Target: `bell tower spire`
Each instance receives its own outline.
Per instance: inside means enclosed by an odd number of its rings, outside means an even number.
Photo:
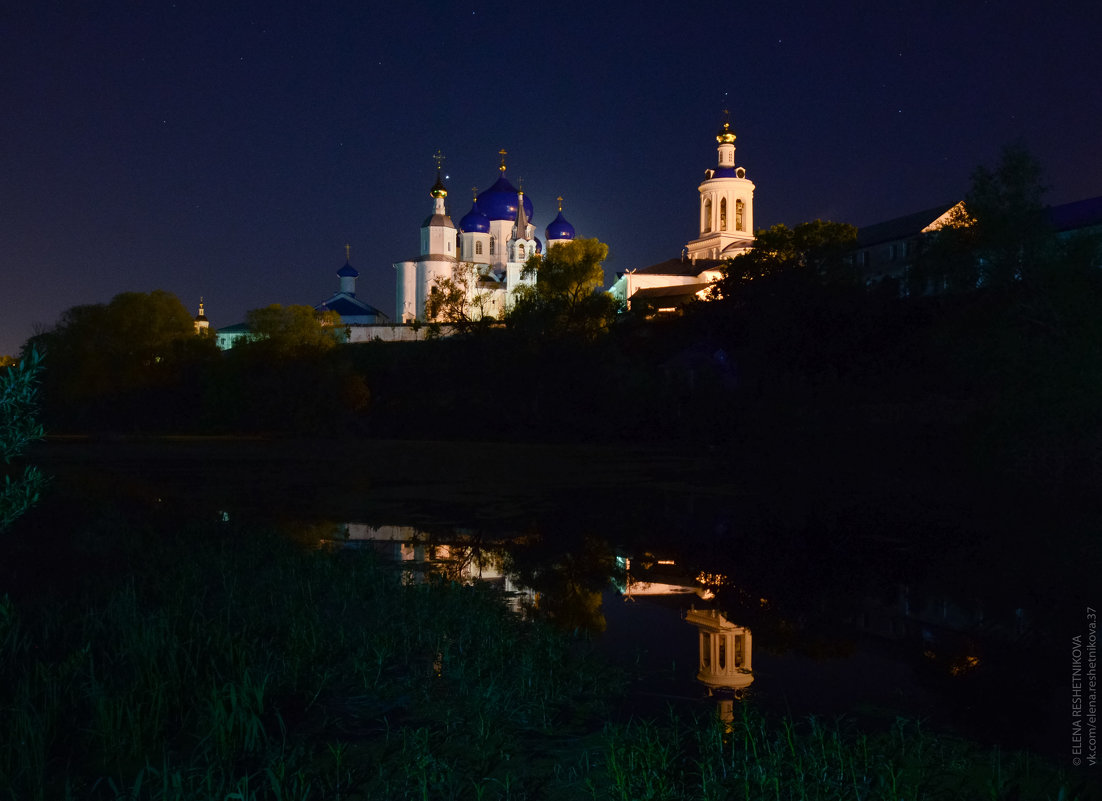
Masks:
[[[746,178],[746,169],[735,166],[735,134],[731,127],[729,110],[725,109],[722,124],[716,136],[717,146],[717,167],[705,171],[704,181],[700,185],[699,236],[687,244],[688,257],[694,263],[699,259],[720,260],[732,257],[751,248],[753,243],[753,198],[754,184]]]

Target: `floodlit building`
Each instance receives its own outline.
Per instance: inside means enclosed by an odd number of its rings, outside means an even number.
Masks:
[[[952,202],[858,229],[857,241],[851,256],[865,283],[870,285],[888,278],[901,278],[921,248],[924,236],[939,229],[956,215],[964,211],[964,202]]]
[[[955,201],[864,227],[858,229],[857,242],[850,256],[866,285],[870,286],[885,280],[903,280],[925,246],[927,237],[955,219],[967,219],[967,210],[964,201]],[[1064,239],[1079,235],[1102,235],[1102,196],[1046,208],[1045,221],[1058,238]]]
[[[536,282],[536,276],[523,277],[522,273],[528,258],[543,253],[543,243],[537,236],[533,222],[534,208],[531,200],[506,177],[505,153],[503,149],[498,179],[492,186],[475,197],[469,212],[461,218],[457,228],[446,210],[447,190],[441,177],[438,163],[437,179],[430,192],[433,202],[432,214],[422,223],[419,256],[393,264],[397,273],[396,296],[396,316],[403,324],[426,319],[426,303],[444,280],[452,280],[465,288],[473,318],[488,316],[500,319],[512,304],[512,295],[518,287]],[[573,240],[575,229],[563,216],[560,197],[559,214],[545,230],[548,246]]]
[[[713,692],[717,690],[737,691],[743,690],[753,682],[752,663],[752,637],[749,629],[731,622],[717,609],[692,609],[685,613],[685,621],[697,628],[699,645],[697,679]]]
[[[699,185],[698,236],[686,244],[680,259],[673,259],[619,273],[609,292],[630,309],[643,307],[650,313],[673,313],[695,298],[703,299],[712,283],[721,276],[720,267],[725,260],[749,251],[753,245],[753,195],[755,186],[746,176],[746,170],[735,162],[735,134],[731,129],[729,121],[725,121],[717,134],[717,167],[706,169],[704,181]]]

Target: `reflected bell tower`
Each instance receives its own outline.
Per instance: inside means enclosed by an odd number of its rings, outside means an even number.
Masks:
[[[754,680],[752,669],[752,637],[749,629],[732,623],[719,611],[714,609],[700,610],[692,607],[685,615],[685,620],[697,628],[699,633],[697,680],[707,687],[709,695],[718,695],[720,718],[729,723],[733,718],[733,701],[740,697]]]

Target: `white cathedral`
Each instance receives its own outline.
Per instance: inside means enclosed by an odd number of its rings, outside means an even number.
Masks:
[[[437,162],[437,180],[430,193],[433,200],[433,211],[421,226],[420,255],[393,265],[397,273],[396,298],[396,319],[403,323],[426,320],[426,302],[442,280],[450,279],[465,287],[473,315],[501,319],[512,304],[514,291],[520,286],[535,283],[536,276],[521,277],[523,269],[530,256],[542,254],[544,245],[534,232],[532,201],[506,179],[505,151],[500,151],[502,158],[497,181],[489,188],[476,196],[470,211],[461,219],[457,228],[448,215],[445,203],[447,193]],[[574,227],[563,218],[560,197],[558,216],[545,230],[548,248],[575,238]]]

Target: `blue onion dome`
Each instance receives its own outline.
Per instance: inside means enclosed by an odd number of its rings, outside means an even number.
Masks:
[[[459,221],[459,230],[464,233],[489,233],[490,227],[490,219],[480,210],[478,201],[476,198],[470,211]]]
[[[359,276],[358,271],[347,262],[337,272],[338,277],[342,278],[347,277],[355,278]]]
[[[506,179],[503,168],[501,174],[493,186],[481,193],[477,199],[478,206],[485,215],[491,220],[516,220],[518,208],[518,190]],[[530,222],[533,214],[533,207],[529,198],[525,195],[523,202],[525,213]]]
[[[737,177],[736,168],[727,166],[720,166],[713,170],[712,178],[732,178]]]
[[[534,238],[535,244],[535,250],[536,254],[543,254],[543,246],[541,241],[538,237]]]
[[[554,240],[573,239],[575,236],[575,229],[563,216],[561,208],[557,217],[550,223],[545,232],[548,240]]]

